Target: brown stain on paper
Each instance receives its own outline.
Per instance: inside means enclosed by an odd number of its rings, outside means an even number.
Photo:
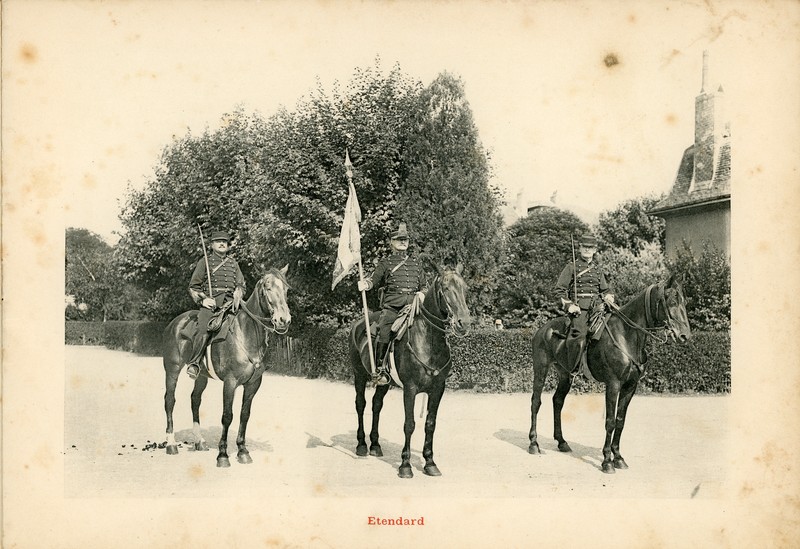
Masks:
[[[38,61],[39,57],[38,49],[32,44],[28,43],[24,43],[20,48],[19,55],[21,59],[25,63],[29,64],[33,64]]]

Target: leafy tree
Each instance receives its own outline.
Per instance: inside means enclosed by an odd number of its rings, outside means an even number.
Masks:
[[[487,310],[491,304],[491,294],[495,287],[502,249],[502,220],[499,210],[501,199],[499,190],[488,185],[490,173],[488,153],[482,147],[461,79],[444,72],[419,94],[413,131],[404,155],[404,181],[397,197],[396,218],[408,220],[414,240],[418,242],[425,256],[435,263],[464,264],[465,278],[470,288],[471,298],[479,310]]]
[[[663,250],[665,246],[665,223],[663,219],[646,214],[661,200],[661,197],[645,196],[624,201],[614,209],[601,213],[596,226],[595,231],[599,241],[598,245],[601,251],[610,248],[625,248],[637,255],[644,244],[655,243]]]
[[[496,193],[487,187],[488,167],[459,81],[444,75],[424,93],[420,83],[404,75],[397,66],[384,75],[377,60],[374,67],[359,69],[344,89],[337,84],[330,94],[318,86],[309,98],[301,100],[293,111],[283,109],[268,119],[238,110],[224,119],[221,129],[177,139],[165,149],[154,177],[142,191],[130,193],[122,218],[126,232],[117,248],[125,273],[151,295],[146,308],[153,317],[164,318],[192,306],[185,289],[193,266],[202,255],[197,236],[198,223],[206,232],[216,228],[230,229],[237,237],[234,249],[249,283],[263,271],[263,265],[290,265],[291,305],[295,320],[346,322],[360,311],[354,276],[329,291],[348,188],[343,162],[346,148],[353,162],[353,179],[362,211],[362,253],[366,267],[387,251],[387,237],[394,222],[404,220],[413,231],[430,230],[413,235],[428,245],[424,251],[438,260],[456,256],[466,264],[483,262],[491,269],[499,235]],[[437,147],[447,147],[449,157],[421,150],[424,140]],[[427,175],[416,164],[447,161]],[[427,215],[432,207],[445,217],[450,230],[443,234],[444,220]],[[430,106],[444,105],[446,114]]]
[[[666,264],[664,254],[657,243],[647,243],[642,245],[637,256],[629,248],[611,248],[603,252],[599,261],[618,302],[624,304],[648,286],[666,279]]]
[[[571,236],[578,238],[587,230],[587,226],[573,213],[555,208],[549,207],[536,210],[512,224],[507,231],[507,256],[501,272],[497,303],[497,313],[528,324],[544,317],[557,315],[554,287],[558,277],[566,264],[572,260]]]
[[[70,305],[64,309],[67,319],[98,320],[114,320],[134,318],[138,312],[136,306],[139,299],[135,289],[125,284],[118,271],[114,257],[114,249],[98,235],[84,228],[67,228],[65,236],[65,294],[72,297]]]
[[[729,330],[731,315],[731,283],[730,266],[727,261],[725,254],[714,246],[706,243],[699,257],[695,256],[689,244],[684,240],[682,247],[678,248],[676,257],[669,264],[670,272],[681,276],[686,302],[687,315],[693,329],[717,331]]]

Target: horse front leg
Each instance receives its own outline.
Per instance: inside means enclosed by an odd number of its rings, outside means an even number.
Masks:
[[[445,388],[444,379],[439,386],[435,387],[429,394],[425,427],[425,439],[423,449],[423,456],[425,460],[424,473],[430,476],[441,476],[441,473],[433,459],[433,438],[436,426],[436,422],[438,410]]]
[[[164,397],[166,418],[166,452],[169,456],[178,454],[178,448],[174,436],[173,413],[176,400],[175,397],[175,391],[180,370],[173,367],[165,366],[165,384],[166,388]]]
[[[621,434],[624,428],[627,410],[638,385],[638,379],[627,382],[622,386],[617,407],[615,429],[611,445],[611,450],[614,457],[613,464],[616,469],[626,469],[629,467],[619,452]]]
[[[417,389],[405,384],[403,396],[405,417],[404,426],[405,442],[401,454],[401,464],[399,468],[399,476],[402,478],[413,478],[413,472],[410,463],[410,453],[411,437],[415,429],[414,410],[414,405],[417,393]]]
[[[208,377],[204,375],[199,375],[195,380],[194,387],[191,396],[191,405],[193,420],[193,425],[194,445],[195,451],[208,451],[209,448],[201,433],[199,412],[203,393],[208,383]]]
[[[379,442],[379,424],[380,416],[384,401],[384,398],[389,388],[389,384],[376,387],[372,402],[372,425],[370,435],[370,442],[369,455],[377,457],[383,457],[382,449]]]
[[[531,399],[531,425],[529,433],[529,438],[530,442],[528,450],[529,454],[540,454],[541,452],[538,442],[537,427],[537,416],[542,402],[541,397],[545,380],[549,369],[549,364],[546,360],[541,363],[535,363],[534,368],[533,389]]]
[[[252,459],[246,447],[246,430],[251,411],[252,400],[259,389],[263,379],[261,375],[257,373],[248,383],[244,385],[240,417],[240,421],[236,443],[238,448],[237,455],[238,462],[242,464],[248,464],[252,463]]]
[[[616,417],[617,403],[620,391],[620,382],[616,379],[611,379],[606,384],[605,398],[606,410],[605,426],[606,434],[603,450],[602,472],[607,473],[615,473],[615,469],[613,465],[613,457],[611,449],[611,444],[616,426]]]
[[[217,458],[217,467],[229,467],[230,464],[227,452],[227,440],[228,430],[232,420],[233,414],[232,407],[235,389],[237,385],[235,377],[224,380],[223,396],[222,431],[218,446],[219,450]]]
[[[559,380],[556,390],[553,396],[554,428],[554,438],[557,442],[559,451],[564,452],[570,452],[572,451],[569,445],[564,439],[562,431],[562,423],[561,414],[566,397],[571,387],[572,381],[572,377],[569,373],[558,370]]]
[[[357,372],[355,376],[355,390],[356,394],[355,401],[355,406],[357,414],[358,423],[357,434],[357,443],[356,454],[362,457],[366,456],[368,452],[365,440],[364,419],[364,413],[366,406],[365,390],[366,392],[367,379],[365,375],[361,375]]]

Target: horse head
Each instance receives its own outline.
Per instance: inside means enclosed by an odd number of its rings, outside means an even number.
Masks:
[[[686,301],[682,289],[681,283],[675,275],[671,275],[663,287],[663,300],[665,312],[665,318],[664,320],[668,335],[677,341],[684,342],[688,340],[691,336],[691,332],[686,311]]]
[[[463,336],[467,334],[472,325],[472,321],[466,301],[467,286],[461,275],[464,268],[460,263],[454,269],[444,268],[439,268],[438,282],[432,289],[438,292],[441,312],[445,315],[456,335]]]
[[[256,284],[256,291],[260,302],[267,305],[261,307],[270,315],[270,319],[276,332],[281,333],[286,333],[291,322],[291,315],[287,303],[287,292],[290,287],[285,277],[288,270],[288,263],[284,268],[280,269],[271,268],[267,272]]]

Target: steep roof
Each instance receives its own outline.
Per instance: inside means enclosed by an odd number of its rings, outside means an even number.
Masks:
[[[730,161],[731,147],[730,138],[726,137],[720,145],[719,150],[719,156],[713,179],[710,184],[690,190],[694,171],[695,149],[694,145],[689,146],[684,152],[673,187],[669,195],[659,202],[650,210],[649,214],[659,214],[668,212],[676,209],[722,201],[730,198]]]

